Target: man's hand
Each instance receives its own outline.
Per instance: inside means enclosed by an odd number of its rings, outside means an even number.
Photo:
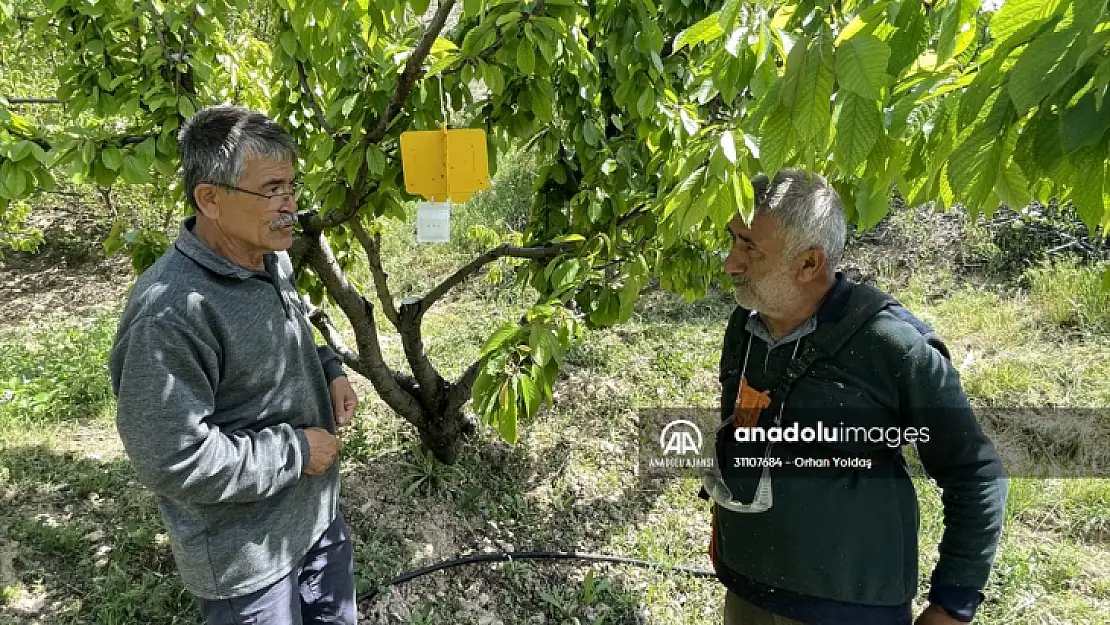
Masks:
[[[346,376],[341,376],[332,381],[329,388],[334,414],[335,423],[339,427],[347,425],[353,417],[358,403],[357,395]]]
[[[932,603],[928,608],[924,610],[913,625],[966,625],[965,622],[956,619],[952,617],[940,606]]]
[[[330,469],[336,458],[340,448],[340,443],[338,439],[325,429],[313,427],[304,430],[309,446],[309,462],[302,472],[311,476],[321,476]]]

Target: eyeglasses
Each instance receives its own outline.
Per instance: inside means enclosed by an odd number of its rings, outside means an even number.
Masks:
[[[294,202],[298,201],[302,196],[304,188],[302,182],[295,180],[292,184],[288,185],[288,190],[270,194],[263,194],[236,186],[219,183],[207,183],[226,189],[244,193],[272,201],[276,198],[281,198],[287,196]]]
[[[734,499],[733,493],[724,480],[720,467],[715,465],[709,468],[700,469],[699,474],[703,486],[714,502],[723,508],[738,513],[760,513],[765,512],[773,507],[772,485],[770,471],[771,461],[771,453],[774,443],[770,442],[767,446],[764,457],[763,469],[752,501],[747,503]],[[781,427],[785,403],[782,403],[778,414],[774,421],[776,427]],[[727,420],[718,429],[718,434],[730,426],[732,420]],[[747,358],[745,357],[745,369]]]
[[[719,468],[703,469],[700,475],[703,487],[717,505],[734,512],[743,513],[758,513],[765,512],[773,506],[772,488],[769,467],[765,464],[752,502],[747,504],[733,498],[733,494],[725,482]]]

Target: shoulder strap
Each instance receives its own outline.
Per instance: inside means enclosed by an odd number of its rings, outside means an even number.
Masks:
[[[776,399],[785,398],[795,384],[819,358],[834,356],[862,326],[876,314],[890,305],[898,304],[896,300],[880,290],[865,284],[854,284],[847,307],[848,313],[838,322],[819,327],[810,337],[801,353],[790,364],[772,395]]]

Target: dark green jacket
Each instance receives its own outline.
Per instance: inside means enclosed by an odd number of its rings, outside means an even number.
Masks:
[[[899,306],[890,306],[870,318],[833,357],[817,360],[787,395],[781,425],[850,426],[918,429],[917,450],[925,469],[943,491],[945,528],[938,563],[932,574],[932,586],[982,589],[987,581],[1001,532],[1007,487],[998,453],[979,426],[943,343],[931,330]],[[884,442],[864,443],[775,443],[770,455],[789,466],[794,458],[869,458],[873,468],[771,468],[774,505],[764,513],[742,514],[716,507],[715,564],[726,586],[737,575],[760,584],[810,597],[874,606],[900,606],[910,601],[917,591],[919,510],[905,457]],[[739,307],[728,321],[721,358],[722,421],[732,419],[749,334],[744,327],[751,312]],[[763,457],[767,443],[736,443],[732,426],[722,429],[717,440],[718,461],[735,499],[751,502],[761,470],[731,468],[732,457]],[[792,343],[772,349],[753,336],[745,374],[749,385],[758,390],[774,390],[796,350]],[[872,288],[857,286],[841,277],[817,313],[817,332],[800,339],[803,350],[867,298],[882,295]],[[771,426],[783,402],[772,393],[772,404],[761,412],[759,426]]]

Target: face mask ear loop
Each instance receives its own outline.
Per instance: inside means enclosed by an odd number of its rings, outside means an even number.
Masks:
[[[744,379],[746,372],[746,368],[750,354],[752,340],[752,336],[749,332],[744,360],[742,366],[740,380],[740,384],[738,388],[737,396],[734,402],[733,411],[735,414],[736,404],[740,400],[740,396],[744,383]],[[727,427],[732,423],[732,419],[727,419],[720,425],[717,432],[719,432]]]

